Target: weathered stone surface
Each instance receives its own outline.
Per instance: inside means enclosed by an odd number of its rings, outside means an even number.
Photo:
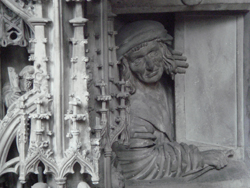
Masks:
[[[176,106],[176,133],[177,141],[192,143],[199,146],[203,149],[207,148],[232,148],[235,152],[235,159],[239,159],[244,158],[244,140],[243,113],[242,109],[243,105],[243,55],[242,51],[243,47],[243,17],[240,15],[216,14],[206,14],[189,14],[183,15],[177,18],[176,31],[176,38],[175,45],[177,49],[182,51],[187,58],[190,66],[185,76],[176,76],[175,84]]]
[[[124,158],[132,156],[127,153],[129,146],[135,158],[122,164],[130,171],[140,166],[139,172],[142,180],[148,173],[147,179],[162,178],[161,180],[150,180],[140,181],[137,174],[132,174],[136,181],[126,181],[126,188],[168,187],[177,188],[225,188],[241,188],[249,186],[249,171],[246,165],[250,161],[249,120],[249,92],[249,14],[246,18],[245,37],[245,56],[244,83],[243,80],[243,14],[236,12],[214,12],[220,10],[249,10],[250,4],[248,0],[111,0],[112,5],[108,8],[108,0],[96,1],[68,0],[64,1],[30,0],[1,0],[10,10],[5,13],[20,17],[27,29],[15,31],[15,19],[6,22],[11,26],[0,32],[14,38],[20,32],[25,35],[26,39],[31,38],[28,50],[14,46],[5,47],[2,44],[0,61],[1,67],[1,86],[18,75],[8,76],[7,67],[14,67],[17,74],[27,65],[34,64],[35,74],[31,74],[29,79],[34,77],[35,89],[26,92],[13,103],[6,114],[6,108],[1,104],[0,121],[0,187],[51,187],[56,188],[69,187],[102,187],[111,188],[111,178],[117,178],[116,187],[123,187],[123,179],[119,167],[111,170],[113,155],[111,145],[119,139],[124,145]],[[190,65],[186,75],[178,75],[186,70],[185,58],[182,54],[171,49],[171,37],[161,41],[164,45],[147,34],[134,36],[131,48],[135,47],[133,52],[127,54],[127,67],[133,78],[137,79],[135,85],[136,93],[128,93],[126,86],[128,79],[119,75],[119,69],[125,62],[117,62],[115,38],[117,34],[113,27],[114,15],[110,9],[117,14],[128,13],[158,13],[156,14],[131,14],[123,20],[121,14],[118,19],[128,22],[135,20],[156,19],[166,27],[171,27],[170,32],[175,41],[184,40],[184,51]],[[183,27],[184,35],[173,35],[174,26],[178,32],[178,21],[174,22],[174,17],[178,18],[182,11],[213,11],[210,16],[201,16],[203,12],[196,13],[185,17],[186,21]],[[165,90],[171,90],[174,82],[165,78],[166,74],[175,79],[175,92],[180,98],[176,97],[176,126],[172,116],[172,99]],[[210,171],[192,181],[186,181],[185,171],[197,167],[195,162],[202,162],[202,156],[205,164],[191,173]],[[231,160],[226,168],[216,171],[214,167],[221,168],[226,164],[227,152],[214,149],[234,149],[236,155],[241,157],[239,161]],[[168,54],[163,68],[160,63],[162,58],[159,54],[163,51]],[[15,88],[32,85],[32,83],[16,81]],[[137,60],[146,64],[137,68],[132,63]],[[12,45],[27,46],[16,41]],[[20,73],[18,79],[24,79],[25,75]],[[136,160],[147,155],[147,160]],[[180,136],[184,143],[176,142]],[[210,153],[204,152],[208,148],[213,149]],[[170,15],[170,23],[164,19]],[[38,180],[33,172],[39,172]],[[246,150],[246,161],[242,161]],[[169,173],[166,173],[164,167],[168,167]],[[139,37],[147,40],[139,42]],[[101,179],[100,184],[95,186],[99,181],[99,174]],[[243,82],[245,92],[243,101]],[[198,147],[190,146],[190,142]],[[143,75],[145,68],[148,72]],[[160,65],[154,70],[156,64]],[[98,160],[100,156],[105,159]],[[151,35],[156,35],[156,30]],[[0,96],[4,97],[1,90]],[[134,32],[128,32],[129,36]],[[156,76],[156,79],[148,79]],[[156,83],[153,88],[152,82]]]
[[[211,171],[204,175],[198,179],[190,181],[181,179],[175,179],[171,178],[154,181],[127,181],[126,184],[126,188],[150,188],[155,187],[160,188],[164,188],[168,187],[169,188],[237,188],[247,188],[250,183],[250,179],[249,181],[250,174],[246,166],[243,162],[239,162],[231,161],[229,165],[225,168],[219,171]]]
[[[185,55],[187,56],[190,66],[186,74],[185,81],[185,104],[187,139],[193,141],[216,145],[231,147],[236,147],[237,143],[237,95],[236,58],[236,17],[224,16],[218,16],[204,17],[200,16],[196,18],[192,17],[185,22]]]

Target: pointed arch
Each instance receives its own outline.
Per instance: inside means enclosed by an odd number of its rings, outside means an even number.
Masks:
[[[10,172],[17,173],[18,168],[19,164],[19,157],[16,157],[8,161],[7,160],[7,159],[11,146],[17,135],[20,127],[20,119],[22,115],[22,111],[18,106],[19,100],[18,100],[9,107],[13,109],[12,110],[8,112],[2,121],[0,121],[0,171],[0,175],[5,174],[3,173]],[[27,98],[26,105],[26,113],[31,113],[35,111],[36,109],[36,104],[34,104],[34,100],[38,97],[39,97],[43,94],[36,93],[35,91],[31,91],[22,96],[23,99]]]

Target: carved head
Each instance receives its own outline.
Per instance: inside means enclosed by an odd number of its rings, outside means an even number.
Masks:
[[[147,42],[141,44],[141,45],[131,49],[131,50],[124,55],[125,59],[122,61],[127,61],[126,63],[128,64],[130,69],[139,80],[145,83],[154,83],[161,79],[164,69],[163,64],[163,60],[162,56],[163,56],[160,44],[156,41],[155,40]]]
[[[22,91],[26,92],[32,89],[33,83],[34,73],[35,71],[33,66],[32,65],[28,65],[23,68],[19,74],[20,79],[19,84],[19,86],[21,90]]]
[[[167,32],[167,31],[161,23],[154,21],[150,21],[139,21],[131,23],[122,27],[116,38],[116,43],[119,48],[117,51],[117,59],[121,62],[122,68],[122,73],[123,77],[126,81],[129,80],[132,82],[131,71],[135,77],[142,82],[149,84],[154,83],[160,80],[164,71],[164,60],[163,56],[167,57],[171,54],[167,46],[171,44],[172,38]]]

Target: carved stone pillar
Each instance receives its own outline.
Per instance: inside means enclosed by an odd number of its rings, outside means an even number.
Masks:
[[[86,63],[88,59],[85,55],[85,45],[87,41],[84,37],[84,26],[88,19],[83,18],[82,2],[76,2],[75,7],[75,18],[69,21],[73,25],[74,29],[74,37],[69,40],[72,42],[73,52],[71,60],[72,65],[71,74],[71,93],[70,97],[73,99],[70,103],[72,106],[74,116],[79,118],[77,120],[73,120],[73,124],[70,131],[72,135],[72,141],[70,147],[74,148],[77,152],[77,148],[82,139],[83,149],[87,152],[91,151],[90,144],[88,144],[87,140],[90,140],[89,133],[90,129],[89,127],[87,113],[88,105],[88,101],[87,80],[86,67]]]
[[[58,178],[57,180],[56,178],[57,188],[65,188],[66,180],[66,178]]]
[[[65,116],[65,120],[69,120],[69,131],[67,135],[69,143],[68,147],[64,153],[65,159],[71,161],[73,155],[77,159],[82,168],[80,173],[88,173],[92,176],[92,180],[93,184],[99,184],[99,169],[98,165],[99,155],[99,139],[90,139],[90,130],[91,130],[89,122],[88,106],[89,96],[87,85],[88,77],[86,69],[86,64],[89,60],[85,53],[87,51],[85,47],[88,41],[85,37],[84,28],[86,23],[89,19],[84,18],[84,4],[82,0],[78,1],[75,1],[74,9],[75,17],[68,21],[72,24],[74,32],[74,36],[70,40],[72,47],[71,68],[70,93],[69,108],[68,112]]]
[[[38,164],[35,160],[42,160],[43,156],[48,159],[53,152],[47,148],[50,144],[47,137],[51,135],[48,126],[48,122],[43,119],[48,120],[51,115],[48,111],[48,104],[50,100],[50,95],[48,89],[48,81],[49,77],[47,71],[47,64],[48,60],[46,52],[46,48],[47,38],[45,38],[45,26],[50,20],[43,17],[43,1],[38,1],[35,6],[36,10],[36,17],[29,18],[29,22],[33,24],[34,28],[34,38],[30,39],[30,43],[33,43],[34,47],[34,56],[30,56],[30,60],[34,61],[34,67],[35,71],[34,76],[33,91],[30,93],[41,93],[37,97],[33,102],[33,103],[37,104],[36,111],[37,112],[29,114],[29,118],[31,118],[31,133],[34,137],[31,136],[29,145],[29,149],[28,154],[25,147],[26,141],[25,137],[26,133],[26,124],[27,118],[25,115],[25,111],[21,121],[20,144],[20,160],[21,166],[20,171],[20,175],[19,179],[21,183],[25,183],[25,179],[27,174],[31,172],[35,172],[35,169],[38,168]],[[27,106],[26,107],[24,103],[27,98],[24,98],[20,108],[24,110]],[[44,98],[40,98],[40,96],[45,96]]]
[[[3,117],[3,115],[4,109],[2,100],[0,100],[0,119],[4,118]],[[0,86],[2,89],[2,80],[1,82],[2,78],[1,75],[2,75],[1,73],[0,78]],[[2,99],[2,91],[0,88],[0,96]],[[1,57],[0,60],[0,67],[2,67],[1,64]],[[1,47],[0,49],[0,58],[1,56]]]
[[[95,99],[96,105],[92,105],[96,108],[96,114],[92,113],[95,118],[95,125],[96,135],[102,136],[101,146],[104,150],[103,159],[100,163],[103,163],[103,168],[101,172],[103,175],[103,181],[105,188],[108,188],[112,186],[111,169],[112,144],[117,140],[118,135],[120,135],[126,127],[126,108],[125,101],[128,96],[124,87],[125,83],[123,80],[119,80],[119,75],[118,64],[116,54],[115,36],[117,33],[114,29],[114,18],[116,15],[112,13],[111,8],[108,1],[103,1],[99,2],[93,2],[94,11],[93,15],[88,16],[93,19],[88,26],[89,36],[90,41],[95,44],[95,46],[89,45],[90,50],[89,57],[94,57],[89,60],[96,66],[92,66],[92,68],[94,75],[93,79],[99,90],[98,91],[91,87],[92,95],[97,95]],[[124,139],[124,133],[122,137]]]
[[[27,125],[28,116],[25,111],[25,108],[24,101],[21,101],[19,109],[20,108],[22,111],[22,116],[20,119],[21,123],[19,124],[21,125],[19,130],[18,137],[19,146],[20,162],[20,172],[19,179],[22,184],[23,184],[27,181],[25,181],[26,171],[25,164],[26,154],[28,143],[28,138]]]

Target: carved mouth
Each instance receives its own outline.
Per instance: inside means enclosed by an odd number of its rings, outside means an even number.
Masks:
[[[146,77],[149,78],[153,77],[158,74],[158,70],[156,70],[152,72],[146,74]]]

